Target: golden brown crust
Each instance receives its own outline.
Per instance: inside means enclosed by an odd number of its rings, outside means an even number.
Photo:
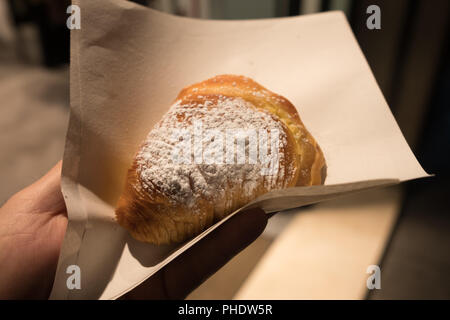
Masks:
[[[214,222],[214,217],[211,213],[212,204],[205,201],[198,202],[198,206],[202,207],[203,211],[199,214],[186,214],[186,208],[182,205],[170,205],[167,199],[162,195],[156,201],[154,197],[150,197],[146,191],[137,187],[142,185],[137,173],[135,161],[132,166],[128,171],[125,188],[116,206],[116,219],[119,224],[129,231],[134,238],[140,241],[158,244],[164,244],[180,242],[199,233]]]
[[[323,183],[325,177],[324,173],[325,161],[322,150],[303,124],[296,109],[290,101],[283,97],[268,90],[251,79],[243,76],[231,75],[219,75],[202,82],[184,88],[179,94],[177,98],[182,100],[193,96],[202,95],[221,95],[242,98],[250,102],[259,108],[266,110],[275,115],[286,125],[293,134],[296,145],[295,152],[299,158],[298,162],[300,168],[296,186],[302,186],[319,185]]]
[[[216,101],[222,97],[239,98],[249,102],[252,108],[262,109],[271,114],[274,119],[281,124],[285,134],[287,142],[282,151],[284,156],[280,161],[280,167],[283,173],[276,176],[276,181],[270,186],[265,177],[259,178],[257,185],[249,192],[243,192],[244,186],[230,181],[223,186],[223,194],[215,197],[203,196],[196,198],[195,203],[189,206],[184,203],[171,201],[169,193],[155,184],[145,186],[138,172],[138,160],[136,156],[128,173],[124,191],[117,204],[116,215],[118,223],[128,230],[138,240],[158,244],[180,242],[198,234],[211,225],[257,197],[275,188],[285,188],[295,186],[305,186],[323,184],[325,177],[325,160],[319,146],[304,126],[294,106],[286,99],[266,89],[252,80],[243,76],[227,75],[220,75],[197,84],[184,88],[177,97],[176,101],[181,107],[194,105],[208,102],[212,104],[211,108],[218,108],[220,104]],[[175,121],[181,123],[191,122],[184,113],[179,113]],[[145,146],[145,141],[141,148]]]

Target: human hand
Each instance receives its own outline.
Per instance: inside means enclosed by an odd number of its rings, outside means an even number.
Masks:
[[[60,186],[61,161],[45,175],[36,182],[12,196],[0,209],[0,299],[47,299],[52,287],[60,249],[64,236],[67,224],[67,213]]]
[[[38,181],[14,195],[0,209],[0,299],[47,299],[52,287],[60,250],[67,224],[67,213],[60,186],[61,162],[59,163]],[[235,255],[255,240],[263,231],[267,223],[266,213],[259,209],[252,209],[233,216],[211,233],[150,278],[123,297],[125,299],[180,299],[185,297],[211,275],[218,270]]]

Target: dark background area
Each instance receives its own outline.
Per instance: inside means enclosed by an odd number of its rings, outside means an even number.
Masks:
[[[436,175],[431,178],[407,183],[402,211],[382,261],[383,282],[391,284],[366,296],[370,299],[425,298],[450,299],[450,293],[450,80],[449,24],[450,18],[450,1],[446,0],[371,0],[338,1],[324,0],[276,1],[272,0],[220,1],[216,0],[206,1],[195,0],[189,1],[166,0],[162,1],[134,1],[141,4],[175,14],[201,18],[225,19],[266,18],[310,13],[339,9],[346,13],[356,37],[367,59],[401,129],[420,162],[428,173]],[[66,69],[69,62],[69,31],[66,26],[66,9],[71,1],[55,0],[8,0],[5,7],[16,39],[12,47],[0,37],[0,60],[6,55],[29,65],[39,65],[56,70]],[[374,4],[381,8],[381,30],[370,30],[366,27],[367,7]],[[35,36],[30,38],[26,31],[32,28]],[[7,102],[1,101],[1,108],[8,108]]]

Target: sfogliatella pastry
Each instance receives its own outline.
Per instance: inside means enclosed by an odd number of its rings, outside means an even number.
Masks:
[[[164,244],[180,242],[198,234],[214,223],[263,194],[273,190],[299,186],[321,185],[325,178],[325,161],[321,149],[302,123],[294,106],[286,99],[266,89],[254,81],[243,76],[221,75],[185,88],[181,91],[170,109],[150,132],[138,151],[128,172],[124,191],[117,204],[116,217],[119,224],[128,230],[136,240],[157,244]]]

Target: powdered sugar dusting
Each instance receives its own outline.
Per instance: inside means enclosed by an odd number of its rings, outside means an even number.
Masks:
[[[135,187],[142,188],[165,198],[174,203],[183,203],[195,210],[194,205],[200,199],[221,203],[227,199],[226,190],[240,185],[244,194],[239,195],[251,200],[256,197],[258,190],[262,185],[266,191],[283,188],[287,179],[283,179],[285,173],[290,172],[294,168],[285,168],[283,151],[287,143],[286,133],[282,124],[275,116],[254,107],[251,103],[240,98],[216,95],[208,96],[194,95],[187,99],[176,101],[167,113],[155,127],[151,130],[137,156],[137,172],[143,184]],[[216,161],[197,161],[205,158],[205,152],[216,155],[221,153],[226,155],[226,141],[215,139],[210,137],[200,136],[199,122],[203,131],[212,130],[225,133],[235,130],[249,129],[264,130],[268,132],[279,132],[278,169],[275,174],[268,176],[261,175],[261,170],[268,165],[260,162],[252,163],[248,158],[251,148],[250,141],[246,140],[245,149],[247,157],[245,163],[228,163],[222,158],[215,158]],[[175,162],[173,158],[174,148],[180,148],[180,143],[190,147],[185,150],[190,151],[184,163]],[[193,139],[185,141],[172,133],[177,130],[188,132]],[[258,142],[268,144],[270,149],[269,141]],[[260,135],[260,139],[268,139]]]

